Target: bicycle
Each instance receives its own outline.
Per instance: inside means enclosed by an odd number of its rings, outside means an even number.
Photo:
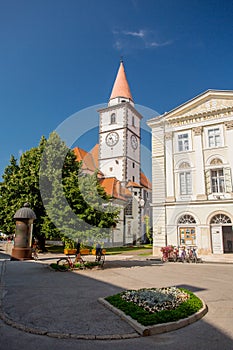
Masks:
[[[197,255],[195,247],[190,247],[188,250],[187,262],[197,263],[198,261]]]
[[[101,268],[103,268],[105,260],[105,255],[102,250],[103,249],[99,249],[97,250],[96,248],[96,255],[95,262],[99,262],[98,263]]]
[[[74,262],[69,255],[66,257],[64,257],[58,260],[57,263],[57,267],[59,271],[63,272],[67,271],[72,270],[76,267],[79,262],[79,266],[78,267],[82,269],[85,269],[85,262],[80,255],[76,256]]]

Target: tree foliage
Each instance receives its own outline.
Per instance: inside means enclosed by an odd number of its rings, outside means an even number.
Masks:
[[[3,180],[0,184],[0,226],[3,231],[9,234],[13,234],[15,226],[13,218],[15,213],[25,202],[29,202],[37,217],[34,226],[34,233],[37,238],[57,239],[58,238],[69,239],[95,240],[107,236],[110,232],[109,228],[116,224],[118,217],[119,211],[110,205],[109,199],[104,190],[99,184],[96,174],[90,175],[81,173],[81,163],[76,161],[75,153],[71,151],[54,131],[47,141],[43,136],[38,146],[23,153],[18,164],[16,159],[12,156],[9,164],[6,168],[3,175]]]
[[[81,173],[81,163],[77,162],[74,154],[57,135],[56,133],[52,133],[48,141],[44,152],[40,170],[40,187],[41,193],[46,210],[49,217],[62,236],[73,239],[88,240],[96,240],[99,236],[103,237],[109,234],[109,228],[115,225],[118,215],[118,210],[112,209],[109,203],[109,198],[99,184],[96,174],[90,175]],[[44,224],[43,230],[47,229]],[[48,225],[48,219],[45,223]]]

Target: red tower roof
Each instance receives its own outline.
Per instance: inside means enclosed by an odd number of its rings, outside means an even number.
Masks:
[[[115,98],[120,97],[127,98],[133,101],[133,100],[129,86],[124,68],[123,62],[121,61],[120,65],[115,81],[110,98],[110,100]]]

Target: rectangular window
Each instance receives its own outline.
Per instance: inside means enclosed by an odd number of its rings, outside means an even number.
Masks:
[[[179,174],[180,178],[180,193],[181,195],[185,195],[192,194],[192,188],[191,173],[189,172],[182,172]]]
[[[132,126],[135,126],[135,119],[133,115],[132,118]]]
[[[221,136],[220,129],[218,128],[213,128],[208,130],[208,146],[211,148],[216,147],[220,147],[221,145]]]
[[[188,133],[184,133],[186,134],[179,134],[178,137],[178,150],[179,152],[188,151],[189,149],[189,137]]]
[[[211,188],[213,193],[221,193],[225,192],[225,182],[223,169],[219,169],[215,170],[211,170]]]
[[[125,215],[132,215],[132,199],[125,208]]]

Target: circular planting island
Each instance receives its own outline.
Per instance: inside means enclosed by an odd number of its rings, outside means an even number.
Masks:
[[[207,313],[208,309],[204,302],[193,293],[187,289],[174,287],[166,287],[162,288],[155,288],[135,290],[127,290],[115,295],[99,299],[100,302],[124,319],[140,334],[144,336],[167,332],[183,327],[196,321],[203,317]]]

